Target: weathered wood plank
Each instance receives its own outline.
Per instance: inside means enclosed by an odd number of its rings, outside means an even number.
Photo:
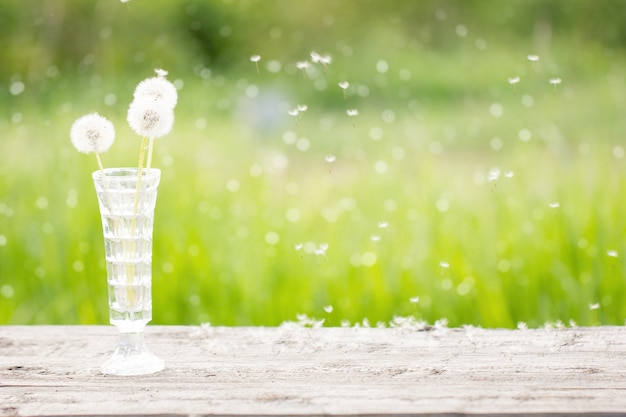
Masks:
[[[610,327],[549,330],[527,330],[437,329],[422,331],[412,328],[380,329],[331,328],[305,329],[294,325],[275,328],[172,327],[148,326],[146,339],[151,350],[165,360],[167,368],[162,373],[138,377],[114,377],[101,375],[97,369],[108,357],[116,343],[116,330],[110,326],[0,326],[0,414],[25,416],[46,415],[161,415],[165,414],[222,415],[348,414],[425,415],[434,413],[511,414],[568,414],[593,413],[626,414],[626,327]]]

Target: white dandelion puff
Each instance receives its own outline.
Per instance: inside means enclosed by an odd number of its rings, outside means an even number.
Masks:
[[[167,73],[167,71],[156,69],[157,76],[143,80],[137,86],[134,92],[134,99],[151,99],[159,105],[172,109],[176,107],[178,96],[176,88],[171,82],[164,78]]]
[[[87,154],[90,153],[102,153],[107,151],[114,142],[115,136],[115,132],[113,124],[107,119],[101,116],[97,113],[92,113],[81,117],[74,122],[71,128],[70,133],[71,142],[79,152]]]
[[[168,134],[172,128],[174,121],[174,116],[173,109],[159,104],[153,100],[144,98],[140,98],[133,101],[129,107],[127,116],[127,120],[132,130],[140,136],[153,139],[162,137]]]

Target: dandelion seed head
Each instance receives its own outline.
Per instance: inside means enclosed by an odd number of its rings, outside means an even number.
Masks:
[[[159,138],[166,135],[171,131],[174,121],[174,116],[173,109],[163,106],[151,99],[141,98],[133,101],[129,107],[127,116],[127,120],[132,130],[140,136],[150,138]]]
[[[115,132],[113,124],[110,121],[96,113],[92,113],[81,117],[74,122],[70,131],[70,138],[72,143],[79,152],[88,154],[93,152],[98,153],[106,152],[110,148],[114,141],[115,137]]]
[[[178,96],[177,89],[171,82],[164,78],[168,71],[166,71],[156,68],[157,76],[143,80],[137,86],[134,92],[134,99],[151,99],[161,106],[172,109],[176,107]]]

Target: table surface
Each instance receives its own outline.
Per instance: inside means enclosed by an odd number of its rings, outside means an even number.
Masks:
[[[117,330],[111,326],[0,326],[0,415],[19,416],[84,415],[363,415],[496,414],[535,415],[585,414],[626,415],[626,327],[611,327],[517,330],[482,329],[469,327],[456,329],[436,328],[421,329],[414,326],[391,328],[307,328],[291,324],[276,327],[147,326],[145,338],[151,351],[165,360],[167,369],[156,374],[132,377],[104,376],[98,368],[110,356],[117,342]]]

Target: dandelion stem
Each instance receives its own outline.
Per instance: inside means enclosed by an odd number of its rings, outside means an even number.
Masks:
[[[146,167],[148,171],[149,171],[151,167],[152,155],[153,153],[154,137],[150,138],[148,150],[147,162]]]
[[[104,171],[102,162],[100,156],[98,152],[95,152],[95,154],[98,164],[99,168],[102,173],[102,174],[104,178],[104,174],[103,171]]]
[[[135,215],[138,210],[139,197],[141,189],[142,173],[144,158],[147,138],[144,136],[142,139],[139,156],[138,166],[137,179],[137,185],[135,201],[134,210]]]

